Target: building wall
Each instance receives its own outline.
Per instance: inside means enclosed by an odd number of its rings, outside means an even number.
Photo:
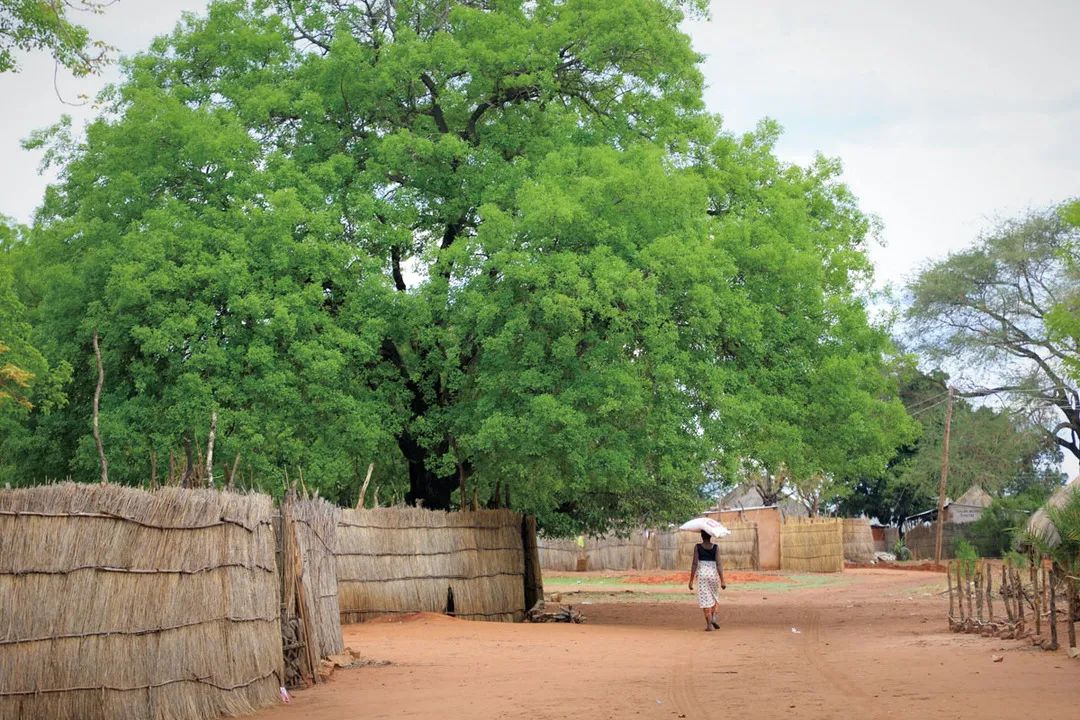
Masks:
[[[754,523],[757,527],[758,557],[760,570],[780,570],[780,537],[781,515],[780,510],[775,507],[757,508],[711,512],[707,515],[725,524],[744,522]]]

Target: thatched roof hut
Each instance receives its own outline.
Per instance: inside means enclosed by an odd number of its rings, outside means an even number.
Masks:
[[[119,720],[149,718],[209,718],[250,713],[276,701],[283,669],[271,500],[267,496],[165,488],[152,493],[126,487],[65,484],[0,492],[0,718],[78,718],[82,720]]]
[[[1056,547],[1061,541],[1058,531],[1051,519],[1048,512],[1048,508],[1060,508],[1066,505],[1073,493],[1080,491],[1080,475],[1055,492],[1043,507],[1037,510],[1030,518],[1026,528],[1028,533],[1038,538],[1050,548]]]

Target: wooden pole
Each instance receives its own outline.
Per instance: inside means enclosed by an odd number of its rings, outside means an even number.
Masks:
[[[363,509],[366,491],[372,476],[375,463],[371,462],[369,465],[365,479],[360,489],[356,509]]]
[[[99,344],[98,331],[95,327],[92,342],[98,373],[98,377],[93,399],[93,415],[92,419],[93,433],[99,457],[100,469],[100,481],[102,485],[108,484],[108,466],[100,431],[99,415],[100,401],[104,380],[104,369]]]
[[[947,583],[949,594],[949,618],[951,619],[955,618],[954,607],[953,589],[952,582],[952,562],[946,565],[947,575]]]
[[[1057,650],[1057,590],[1056,586],[1057,576],[1057,568],[1051,566],[1050,571],[1050,647],[1046,650]]]
[[[207,487],[213,487],[214,482],[213,459],[218,417],[216,410],[212,411],[209,431],[206,458],[207,482]]]
[[[1058,648],[1058,636],[1056,612],[1056,578],[1057,572],[1055,567],[1051,566],[1049,573],[1049,611],[1050,633],[1050,646],[1046,649],[1055,650]]]
[[[1021,631],[1026,623],[1024,607],[1025,597],[1021,576],[1018,569],[1013,568],[1011,573],[1013,578],[1016,598],[1017,616]]]
[[[988,613],[988,619],[990,623],[994,622],[993,608],[992,603],[992,583],[993,573],[991,568],[987,567],[986,578],[986,585],[985,589],[986,595],[986,601]]]
[[[963,575],[963,562],[957,562],[956,569],[956,593],[957,607],[960,611],[960,621],[963,622],[963,584],[960,580]]]
[[[1076,633],[1073,615],[1073,611],[1076,594],[1075,584],[1069,573],[1065,573],[1067,605],[1066,622],[1067,631],[1070,649],[1076,648]]]
[[[935,547],[935,562],[940,564],[942,555],[942,544],[945,497],[949,466],[949,451],[951,422],[953,410],[953,403],[954,389],[949,387],[948,392],[944,432],[943,453],[939,487],[939,491]]]
[[[981,624],[984,620],[983,607],[983,580],[982,582],[983,569],[980,564],[976,566],[975,573],[974,582],[977,610],[977,619]]]
[[[1041,593],[1039,582],[1041,559],[1037,560],[1033,552],[1032,554],[1030,573],[1032,583],[1035,621],[1035,632],[1037,636],[1041,635],[1041,614],[1042,610]]]
[[[1011,589],[1009,586],[1007,572],[1003,563],[1001,575],[1001,588],[1000,590],[1005,608],[1008,621],[1012,625],[1015,621],[1015,617],[1010,597]]]

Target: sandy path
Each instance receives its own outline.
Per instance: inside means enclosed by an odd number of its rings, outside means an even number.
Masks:
[[[1080,707],[1080,662],[1035,650],[1025,643],[951,634],[944,629],[945,600],[933,594],[934,584],[945,587],[941,576],[917,572],[859,570],[846,572],[840,584],[783,592],[756,591],[747,586],[723,596],[721,631],[706,633],[699,628],[700,616],[688,592],[685,603],[624,602],[578,606],[588,617],[587,625],[471,623],[438,616],[346,627],[346,643],[369,658],[391,660],[391,666],[338,671],[329,684],[296,694],[293,704],[258,713],[256,719],[435,718],[446,720],[497,718],[698,718],[733,717],[763,720],[774,718],[985,718],[1076,717]],[[1004,655],[1004,663],[991,662],[994,653]]]

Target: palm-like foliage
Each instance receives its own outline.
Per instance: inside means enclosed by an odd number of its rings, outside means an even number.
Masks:
[[[1062,505],[1051,505],[1047,507],[1047,515],[1056,530],[1058,542],[1049,549],[1049,554],[1057,566],[1073,575],[1080,564],[1080,493],[1070,492]]]

